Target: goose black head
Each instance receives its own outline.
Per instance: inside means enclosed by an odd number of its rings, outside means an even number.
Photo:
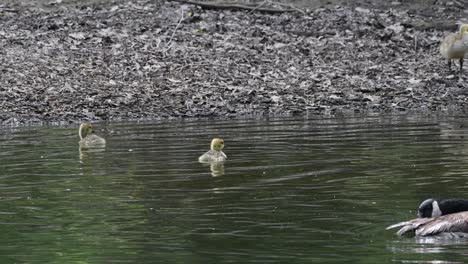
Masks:
[[[438,200],[431,198],[427,199],[421,203],[418,209],[418,217],[420,218],[431,217],[435,217],[464,211],[468,211],[468,200],[460,199],[454,199]]]
[[[428,198],[430,199],[427,199],[421,203],[418,209],[418,218],[434,217],[442,215],[441,211],[439,207],[438,201],[434,200],[436,199]]]

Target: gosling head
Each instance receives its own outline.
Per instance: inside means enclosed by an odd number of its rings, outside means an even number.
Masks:
[[[213,138],[211,142],[211,150],[220,151],[224,148],[224,140],[220,138]]]
[[[80,126],[79,131],[79,135],[80,139],[82,139],[87,136],[94,133],[93,127],[92,124],[88,123],[82,123]]]
[[[460,27],[459,31],[461,34],[465,34],[463,33],[468,32],[468,24],[461,24]]]

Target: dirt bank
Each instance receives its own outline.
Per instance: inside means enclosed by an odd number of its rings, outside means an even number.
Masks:
[[[88,1],[69,3],[55,2],[51,4],[13,3],[0,5],[0,123],[7,125],[24,123],[166,118],[170,117],[233,116],[252,114],[285,114],[304,113],[331,114],[341,112],[416,112],[465,111],[468,96],[467,65],[462,75],[448,72],[445,61],[438,54],[438,45],[443,35],[456,29],[453,23],[467,16],[466,9],[460,7],[460,2],[446,2],[422,7],[405,6],[395,1],[383,7],[369,1],[365,6],[349,5],[335,5],[311,9],[304,12],[271,14],[254,11],[209,10],[173,2],[141,1],[121,1],[109,2],[105,1]]]

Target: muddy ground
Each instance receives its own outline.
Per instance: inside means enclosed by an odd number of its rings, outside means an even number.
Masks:
[[[173,2],[132,0],[102,1],[51,1],[38,4],[34,1],[17,2],[9,1],[0,4],[0,124],[7,125],[61,122],[149,119],[180,117],[311,114],[330,115],[341,113],[405,113],[410,112],[433,114],[450,111],[463,112],[467,109],[468,89],[468,63],[460,75],[457,63],[453,72],[449,72],[446,63],[439,54],[438,46],[445,33],[456,30],[456,24],[468,16],[468,7],[464,1],[436,1],[430,4],[404,4],[397,2],[368,1],[362,5],[347,1],[342,4],[329,4],[307,8],[300,6],[301,12],[269,13],[253,11],[214,10]],[[261,6],[276,9],[290,7],[269,4]]]

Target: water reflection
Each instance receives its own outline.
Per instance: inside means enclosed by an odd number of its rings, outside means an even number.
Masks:
[[[0,228],[3,238],[0,242],[0,260],[5,263],[18,262],[75,263],[85,259],[89,263],[103,263],[118,260],[123,263],[150,263],[157,259],[163,262],[177,263],[262,262],[290,263],[333,262],[379,263],[392,261],[425,263],[437,261],[451,263],[463,262],[466,256],[464,243],[397,238],[383,228],[393,223],[415,217],[419,203],[428,197],[467,198],[466,176],[468,155],[466,137],[456,136],[468,133],[464,117],[406,117],[286,118],[205,121],[197,120],[102,124],[107,144],[105,149],[77,150],[76,127],[41,127],[0,129]],[[206,150],[206,138],[212,135],[221,135],[230,144],[227,163],[201,164],[196,161],[202,150]],[[446,127],[456,127],[448,133]]]
[[[224,163],[222,162],[212,162],[210,163],[210,167],[211,175],[214,177],[223,176],[224,174]]]
[[[209,162],[207,163],[200,163],[200,165],[204,167],[209,168],[210,175],[213,177],[217,177],[222,176],[225,174],[224,162]]]
[[[85,148],[79,147],[78,151],[79,153],[80,160],[87,159],[93,159],[95,158],[97,153],[100,153],[105,151],[105,148]]]
[[[443,239],[431,237],[419,237],[415,238],[416,243],[428,245],[428,244],[439,245],[439,246],[446,245],[468,245],[468,239],[464,238],[454,239]]]
[[[466,255],[466,246],[468,241],[463,239],[451,240],[438,239],[427,237],[423,238],[413,238],[394,241],[391,241],[388,249],[396,254],[396,258],[395,261],[400,261],[406,263],[465,263],[463,259]]]

